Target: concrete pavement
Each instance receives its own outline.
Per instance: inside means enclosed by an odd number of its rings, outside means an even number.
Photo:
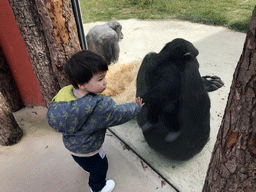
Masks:
[[[151,51],[159,52],[166,43],[176,38],[180,37],[190,41],[198,48],[199,52],[198,60],[200,64],[200,69],[201,75],[216,75],[221,77],[225,84],[225,86],[217,91],[210,93],[211,105],[211,131],[210,140],[202,151],[189,161],[179,162],[167,159],[151,149],[146,143],[140,130],[135,121],[131,121],[123,125],[111,128],[112,132],[118,136],[116,137],[110,132],[107,133],[105,144],[110,165],[108,177],[115,180],[117,185],[114,192],[133,192],[176,191],[164,179],[173,185],[177,190],[187,192],[197,192],[201,191],[218,130],[225,108],[233,73],[241,54],[246,34],[234,32],[222,27],[209,26],[187,22],[174,20],[168,21],[163,20],[159,21],[141,21],[132,19],[119,21],[123,27],[124,38],[120,44],[120,63],[125,63],[130,61],[143,59],[146,54]],[[64,147],[61,140],[61,135],[53,130],[49,127],[45,118],[46,107],[35,107],[33,108],[25,108],[15,113],[15,117],[25,134],[21,142],[13,146],[6,147],[0,146],[0,191],[6,192],[63,191],[72,191],[77,192],[84,191],[88,191],[87,181],[89,176],[74,162],[69,153]],[[85,35],[91,27],[100,23],[90,23],[84,25]],[[131,150],[127,150],[127,147],[120,140],[126,143]]]
[[[191,159],[183,162],[174,161],[166,158],[150,148],[146,142],[140,129],[135,121],[131,121],[121,126],[110,128],[116,135],[130,147],[155,170],[177,189],[183,192],[200,192],[202,189],[212,151],[225,109],[231,83],[235,69],[241,55],[246,35],[247,34],[232,31],[222,27],[210,26],[183,21],[173,20],[148,20],[144,21],[132,19],[130,20],[123,20],[119,21],[123,28],[124,37],[120,45],[120,57],[119,62],[124,63],[136,60],[142,60],[147,53],[152,52],[158,52],[163,48],[165,44],[176,38],[182,38],[192,42],[199,51],[198,59],[200,66],[200,71],[201,75],[218,75],[226,85],[219,90],[209,93],[211,101],[211,128],[210,139],[202,151]],[[84,25],[85,35],[91,27],[101,23],[90,23]]]
[[[73,159],[68,151],[64,147],[61,134],[53,130],[48,124],[46,118],[47,107],[38,106],[31,108],[24,108],[14,113],[16,120],[24,132],[24,136],[18,144],[5,147],[0,145],[0,191],[5,192],[89,192],[89,188],[87,183],[89,174],[84,171]],[[156,191],[163,192],[174,192],[175,190],[167,183],[142,160],[136,155],[125,145],[110,132],[108,131],[106,135],[106,139],[104,145],[106,149],[109,163],[109,169],[107,178],[115,180],[116,184],[115,192],[152,192]]]

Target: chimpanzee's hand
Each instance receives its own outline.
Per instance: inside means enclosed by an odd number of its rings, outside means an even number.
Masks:
[[[224,83],[221,79],[220,77],[216,76],[203,76],[202,79],[204,86],[207,92],[211,92],[216,90],[220,88],[224,85]]]

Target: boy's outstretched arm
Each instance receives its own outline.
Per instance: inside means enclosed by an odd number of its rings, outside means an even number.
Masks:
[[[137,102],[141,107],[145,105],[145,102],[144,104],[142,98],[138,97],[134,100],[136,100],[136,104]]]
[[[104,101],[99,103],[98,107],[101,108],[99,111],[101,115],[98,115],[99,117],[102,116],[102,117],[104,119],[97,121],[105,122],[107,125],[102,127],[109,127],[119,125],[124,123],[136,117],[140,111],[142,105],[143,106],[144,104],[141,98],[135,98],[136,103],[133,102],[117,105],[116,104],[111,98],[103,97]],[[105,115],[101,116],[103,115],[102,114],[105,114]],[[96,114],[94,115],[97,116]]]

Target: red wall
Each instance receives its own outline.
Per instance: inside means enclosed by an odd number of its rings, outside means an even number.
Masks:
[[[5,56],[14,79],[16,83],[23,101],[24,105],[45,105],[45,102],[41,93],[39,85],[34,72],[26,49],[25,44],[21,35],[13,14],[13,12],[8,0],[0,0],[0,45],[2,49]]]

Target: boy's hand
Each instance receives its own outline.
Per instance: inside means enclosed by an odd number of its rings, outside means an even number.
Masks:
[[[138,103],[141,107],[146,104],[144,102],[143,104],[142,98],[138,97],[136,99],[136,103]]]

